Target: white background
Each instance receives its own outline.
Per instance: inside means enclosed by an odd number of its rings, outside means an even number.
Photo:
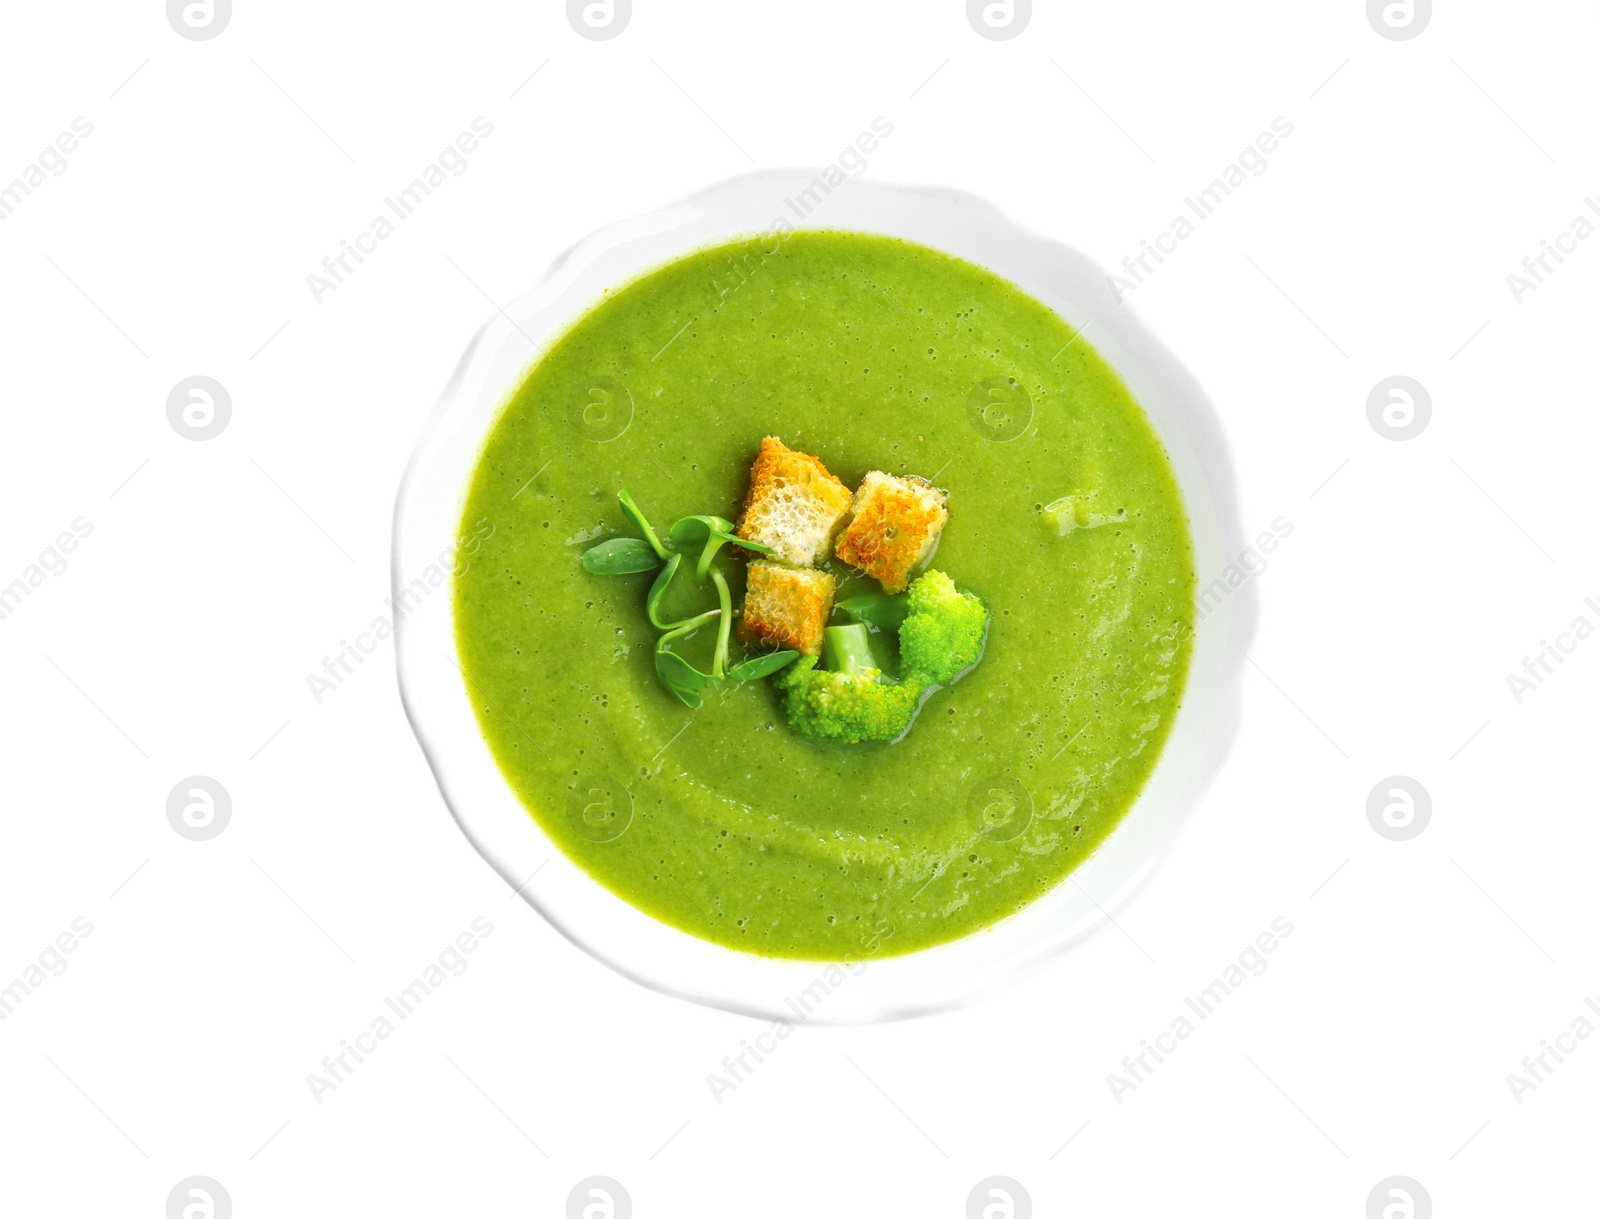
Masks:
[[[1600,242],[1588,242],[1519,305],[1505,278],[1600,190],[1593,135],[1594,5],[1447,3],[1413,42],[1380,39],[1359,3],[1043,4],[1015,40],[980,39],[955,0],[775,5],[641,1],[615,41],[580,39],[558,3],[238,3],[215,41],[180,39],[155,3],[9,4],[0,43],[0,182],[9,181],[80,114],[95,131],[0,227],[5,430],[0,449],[0,584],[11,582],[80,515],[94,532],[0,627],[5,836],[0,856],[0,986],[82,915],[94,931],[0,1026],[0,1189],[7,1214],[161,1216],[174,1182],[201,1173],[225,1184],[237,1215],[562,1215],[573,1183],[598,1172],[624,1182],[638,1215],[962,1215],[973,1183],[998,1172],[1024,1183],[1038,1215],[1360,1215],[1381,1177],[1415,1177],[1442,1216],[1577,1213],[1593,1152],[1600,1038],[1586,1042],[1518,1104],[1505,1079],[1596,996],[1593,640],[1518,705],[1505,679],[1600,593],[1593,553],[1594,309]],[[645,992],[573,949],[507,889],[449,819],[401,711],[387,647],[318,706],[305,677],[384,608],[392,495],[425,417],[474,329],[585,232],[756,166],[826,164],[879,114],[893,122],[869,176],[970,189],[1110,267],[1154,235],[1278,115],[1296,130],[1251,180],[1130,298],[1211,393],[1234,445],[1247,529],[1294,522],[1264,576],[1239,746],[1152,884],[1111,929],[1027,982],[968,1010],[904,1025],[801,1030],[719,1105],[705,1080],[759,1025]],[[305,1080],[477,915],[495,925],[469,967],[318,1105]],[[345,285],[316,304],[305,278],[480,114],[495,134]],[[1105,1080],[1280,914],[1295,932],[1222,1010],[1119,1104]],[[226,784],[235,812],[221,837],[194,844],[166,824],[168,790],[197,772]],[[1367,391],[1393,373],[1427,385],[1434,418],[1417,440],[1386,441],[1366,421]],[[1427,786],[1434,819],[1412,842],[1387,842],[1366,821],[1368,791],[1396,772]],[[227,431],[195,444],[167,424],[167,391],[195,373],[220,379],[234,400]]]

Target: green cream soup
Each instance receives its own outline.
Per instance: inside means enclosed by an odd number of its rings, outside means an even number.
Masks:
[[[923,949],[989,927],[1058,885],[1120,821],[1151,772],[1182,699],[1194,610],[1194,569],[1185,513],[1168,460],[1143,411],[1090,344],[1041,303],[982,268],[901,240],[838,232],[806,232],[700,251],[610,293],[551,346],[512,396],[488,438],[466,498],[454,607],[459,656],[485,740],[531,817],[600,884],[661,921],[722,945],[773,957],[847,961]],[[591,576],[579,559],[599,539],[634,534],[615,498],[627,488],[660,533],[690,513],[737,517],[758,443],[769,434],[818,457],[852,489],[869,469],[925,476],[948,491],[949,519],[931,564],[985,599],[991,616],[984,660],[958,683],[931,696],[907,736],[892,744],[846,745],[812,742],[790,729],[771,680],[722,683],[693,711],[657,682],[645,597],[654,575]],[[717,604],[691,572],[674,580],[668,612],[677,619]],[[745,564],[726,547],[718,559],[740,604]],[[840,599],[878,587],[835,563]],[[688,639],[685,655],[706,665],[716,627]],[[893,636],[876,636],[890,667]]]

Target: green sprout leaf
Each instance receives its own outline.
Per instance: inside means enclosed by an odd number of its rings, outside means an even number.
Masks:
[[[641,510],[627,491],[623,489],[618,491],[618,500],[625,514],[643,536],[650,547],[664,563],[669,555]]]
[[[655,654],[655,664],[658,677],[666,688],[689,708],[699,708],[702,704],[701,691],[716,686],[717,679],[696,669],[679,655],[659,647]]]
[[[835,607],[857,621],[864,623],[878,630],[898,631],[909,612],[908,597],[904,594],[892,595],[881,593],[866,593],[837,602]]]
[[[651,587],[647,596],[647,613],[652,624],[659,630],[668,631],[682,625],[687,619],[674,622],[663,622],[658,614],[659,605],[674,575],[681,564],[682,556],[678,554],[673,554],[658,575]]]
[[[586,551],[581,558],[585,571],[599,575],[622,575],[655,570],[662,563],[656,552],[646,541],[637,538],[619,537],[602,542]]]
[[[669,532],[670,537],[674,542],[685,543],[702,540],[712,533],[732,534],[735,525],[730,521],[717,515],[695,515],[682,518],[675,523]]]
[[[703,704],[698,691],[714,687],[721,679],[720,674],[705,674],[668,649],[671,642],[692,632],[721,614],[722,610],[711,610],[678,624],[660,637],[655,650],[655,664],[658,676],[665,687],[687,706],[697,708]]]
[[[733,523],[725,518],[713,515],[695,515],[682,518],[672,526],[669,535],[673,541],[683,544],[704,540],[705,544],[696,567],[696,578],[702,581],[706,579],[713,559],[722,546],[729,543],[767,555],[775,553],[769,547],[737,537]]]
[[[696,578],[701,581],[705,580],[715,555],[731,534],[733,523],[714,515],[697,515],[682,518],[673,525],[669,533],[672,540],[681,544],[704,540],[705,544],[696,567]]]
[[[733,666],[727,670],[727,676],[734,681],[747,681],[765,677],[780,670],[798,658],[799,652],[792,650],[783,650],[752,658]]]

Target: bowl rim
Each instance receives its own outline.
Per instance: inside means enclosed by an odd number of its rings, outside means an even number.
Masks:
[[[1124,382],[1147,417],[1178,477],[1178,457],[1199,465],[1178,481],[1195,551],[1197,618],[1184,694],[1153,771],[1112,832],[1084,861],[1021,911],[963,937],[893,957],[846,964],[752,956],[661,923],[616,895],[564,854],[506,784],[480,735],[476,771],[486,759],[519,814],[521,835],[497,823],[505,807],[465,780],[460,733],[443,722],[437,700],[447,689],[419,659],[425,640],[438,641],[438,614],[425,631],[414,613],[395,608],[396,670],[402,706],[451,816],[480,855],[567,940],[620,974],[652,990],[739,1014],[787,1023],[852,1024],[916,1017],[965,1006],[1028,976],[1097,932],[1149,885],[1227,755],[1237,732],[1245,647],[1255,627],[1256,582],[1248,578],[1207,614],[1200,614],[1208,558],[1226,561],[1246,550],[1231,456],[1221,418],[1194,376],[1112,289],[1102,270],[1079,251],[1020,225],[994,204],[967,191],[852,178],[832,188],[822,202],[849,199],[866,211],[932,209],[938,223],[959,215],[963,227],[1026,252],[1018,264],[1067,276],[1081,315],[1071,317],[1023,276],[932,241],[858,224],[794,223],[790,229],[865,232],[901,237],[976,263],[1052,309],[1080,334],[1099,323],[1091,345]],[[727,178],[667,205],[606,225],[575,242],[554,259],[535,287],[487,319],[473,335],[423,426],[396,493],[391,563],[392,607],[401,607],[414,583],[419,487],[438,501],[442,437],[453,424],[477,428],[445,529],[455,536],[472,471],[515,392],[540,358],[605,295],[689,254],[740,238],[778,232],[733,221],[784,186],[810,188],[826,171],[767,169]],[[952,947],[980,945],[1067,889],[1070,882],[1094,908],[1009,950],[988,969],[964,972],[954,980],[881,978],[908,972],[901,963],[929,963]],[[1082,885],[1102,872],[1108,849],[1132,822],[1168,763],[1181,726],[1199,733],[1197,756],[1179,778],[1160,832],[1139,850],[1140,859],[1103,877],[1113,884],[1097,901]],[[743,985],[720,967],[702,969],[706,952],[780,967],[756,985]],[[823,986],[826,1003],[795,1005],[806,977],[832,970],[875,980],[849,988]],[[621,918],[653,946],[633,952],[626,929],[597,936],[592,921],[613,903],[632,914]],[[1205,623],[1210,687],[1204,699],[1191,699]],[[455,663],[453,575],[445,601],[451,664]],[[504,380],[508,346],[528,349],[515,376]],[[549,853],[528,876],[527,833]],[[1134,382],[1160,388],[1161,423]],[[597,903],[575,897],[573,872],[604,898]],[[1195,536],[1197,505],[1207,522],[1209,557]],[[554,863],[561,883],[531,886]],[[471,715],[464,679],[457,664],[459,703]],[[666,942],[638,927],[637,918],[669,933]],[[515,319],[541,318],[537,340]],[[605,278],[616,262],[633,268],[622,278]],[[686,954],[673,949],[672,936],[690,942]],[[499,376],[498,389],[473,383]],[[1207,723],[1194,724],[1204,702]],[[1188,493],[1202,487],[1203,504]]]

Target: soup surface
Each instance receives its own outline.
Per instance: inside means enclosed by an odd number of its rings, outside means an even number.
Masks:
[[[907,952],[969,934],[1012,914],[1063,880],[1117,824],[1150,774],[1182,698],[1194,611],[1194,570],[1186,517],[1166,455],[1139,405],[1090,344],[1045,306],[982,268],[897,239],[843,232],[804,232],[699,251],[609,293],[540,357],[489,434],[465,501],[454,600],[458,653],[486,742],[532,818],[601,885],[665,923],[723,945],[766,956],[848,961]],[[710,513],[737,519],[755,449],[767,434],[817,456],[852,488],[869,469],[925,476],[949,491],[949,519],[931,564],[986,600],[991,618],[984,660],[957,684],[933,695],[904,739],[890,745],[819,744],[790,730],[771,681],[724,682],[691,711],[657,682],[644,600],[654,575],[591,576],[579,558],[597,540],[633,533],[615,498],[626,487],[662,535],[681,516]],[[711,587],[679,575],[672,588],[674,618],[716,605]],[[740,600],[745,567],[728,546],[717,560]],[[840,599],[878,586],[838,565]],[[689,658],[710,656],[714,627],[688,640]]]

